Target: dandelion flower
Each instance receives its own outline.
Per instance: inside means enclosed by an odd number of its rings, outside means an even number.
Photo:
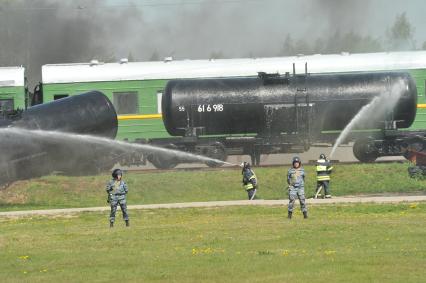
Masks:
[[[337,252],[333,250],[327,250],[323,252],[327,255],[333,255]]]
[[[413,209],[417,208],[417,203],[414,203],[409,206],[412,210]]]

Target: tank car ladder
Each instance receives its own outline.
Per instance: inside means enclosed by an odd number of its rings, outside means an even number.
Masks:
[[[296,133],[298,137],[303,144],[305,150],[309,149],[310,145],[311,129],[311,121],[312,117],[311,112],[312,114],[311,107],[312,105],[309,100],[309,95],[306,87],[304,88],[297,88],[295,96],[295,125]]]

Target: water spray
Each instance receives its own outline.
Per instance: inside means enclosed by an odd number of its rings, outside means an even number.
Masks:
[[[340,134],[334,144],[329,156],[331,160],[337,148],[347,137],[354,127],[366,122],[370,122],[384,116],[388,112],[393,110],[397,104],[403,93],[403,87],[405,86],[403,82],[401,80],[388,91],[383,93],[379,96],[375,97],[369,104],[363,106],[360,110],[349,123]]]
[[[237,166],[239,165],[224,161],[190,153],[171,149],[154,146],[150,145],[130,143],[121,141],[113,140],[105,138],[87,135],[74,134],[55,131],[33,130],[20,129],[16,128],[7,128],[3,129],[0,129],[0,134],[3,134],[12,136],[16,136],[16,138],[29,138],[27,137],[45,139],[52,144],[53,141],[64,142],[76,142],[76,145],[84,144],[102,146],[106,148],[111,148],[123,151],[127,151],[136,149],[140,150],[146,154],[158,153],[176,156],[180,158],[186,158],[204,162],[208,161],[233,166]]]

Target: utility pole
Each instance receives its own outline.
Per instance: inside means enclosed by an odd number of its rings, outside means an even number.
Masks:
[[[30,31],[31,25],[31,1],[28,2],[29,7],[27,7],[26,12],[26,24],[27,28],[26,41],[26,62],[25,64],[28,71],[30,70],[30,60],[31,56],[30,52],[31,40],[31,29]]]

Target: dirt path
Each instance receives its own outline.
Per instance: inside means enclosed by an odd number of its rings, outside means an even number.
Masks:
[[[129,205],[128,209],[134,210],[139,209],[164,209],[187,208],[225,207],[226,206],[246,206],[250,205],[265,206],[274,206],[287,205],[288,200],[257,200],[253,201],[243,200],[238,200],[236,201],[220,201],[200,202],[178,203],[158,204],[136,205]],[[363,197],[337,197],[330,199],[307,199],[307,203],[310,205],[335,204],[350,203],[390,203],[413,202],[421,202],[426,201],[426,195],[412,195],[410,196],[385,196]],[[34,216],[35,215],[54,215],[69,214],[85,212],[90,212],[109,211],[110,207],[106,206],[104,207],[96,207],[78,208],[60,209],[38,210],[0,212],[0,217]]]

